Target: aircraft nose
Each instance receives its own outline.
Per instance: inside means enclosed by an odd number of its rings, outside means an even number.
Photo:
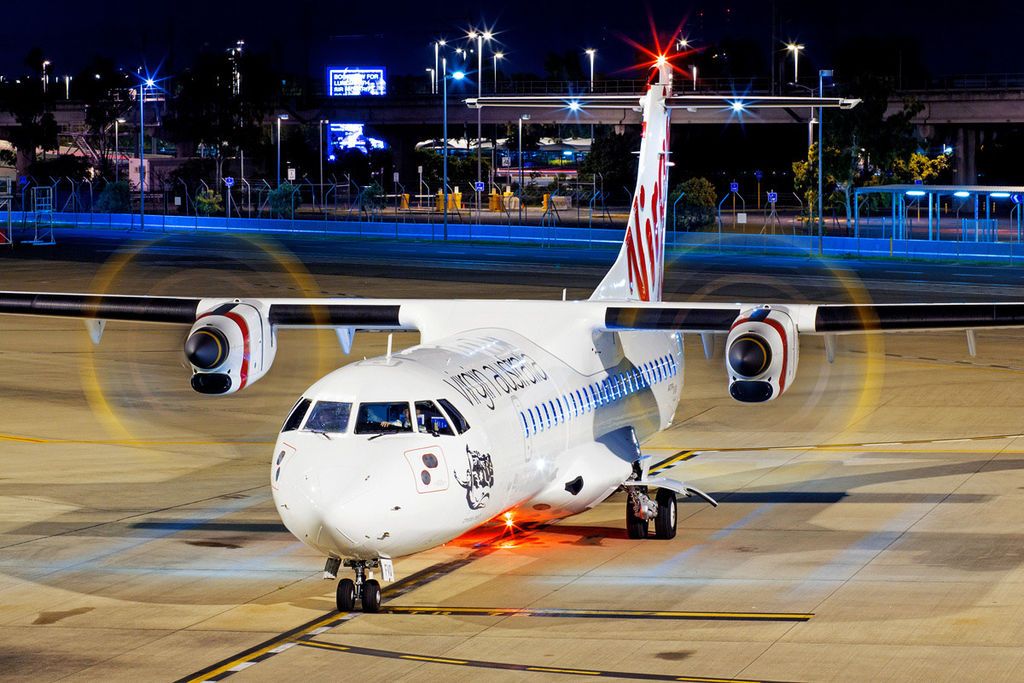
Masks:
[[[314,468],[309,466],[308,459],[302,456],[301,452],[295,452],[285,459],[291,461],[283,464],[274,494],[275,501],[280,515],[286,527],[298,538],[311,545],[318,545],[322,530],[324,516],[323,509],[323,494],[318,475]]]

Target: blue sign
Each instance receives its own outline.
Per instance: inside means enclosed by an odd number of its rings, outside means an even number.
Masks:
[[[366,136],[364,124],[358,123],[338,123],[330,122],[328,128],[327,140],[328,148],[328,160],[334,161],[338,152],[346,150],[357,150],[365,154],[373,150],[384,150],[387,145],[382,139]]]
[[[29,184],[29,180],[27,176],[21,175],[23,176],[19,176],[18,181],[18,185],[23,187],[28,185]]]
[[[917,185],[923,185],[923,180],[921,179],[915,179],[914,184]]]
[[[733,193],[738,193],[739,187],[739,183],[737,182],[731,182],[730,185],[730,192]]]
[[[1019,193],[1015,193],[1011,195],[1011,201],[1015,204],[1020,204],[1024,203],[1024,194]]]
[[[767,194],[768,201],[771,205],[777,203],[778,199],[778,193],[774,191],[769,191]]]
[[[485,189],[485,183],[482,181],[476,181],[474,184],[474,188],[476,192],[483,192]]]
[[[327,94],[332,97],[373,96],[382,96],[386,94],[386,72],[384,67],[328,67],[327,72]]]
[[[759,182],[763,179],[763,172],[760,170],[756,170],[755,169],[754,174],[755,179]]]
[[[232,177],[224,177],[223,181],[224,181],[225,186],[228,188],[232,188],[235,183],[234,178]]]

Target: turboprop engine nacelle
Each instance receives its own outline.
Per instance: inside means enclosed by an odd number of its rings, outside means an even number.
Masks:
[[[235,393],[261,378],[271,367],[276,351],[274,333],[265,309],[256,303],[235,300],[215,306],[200,314],[190,331],[184,346],[185,355],[193,369],[191,387],[199,393],[219,395]]]
[[[744,310],[738,317],[729,332],[726,347],[726,366],[729,378],[729,393],[735,400],[743,402],[763,402],[775,399],[787,390],[795,377],[799,353],[798,335],[795,323],[786,312],[768,307]]]

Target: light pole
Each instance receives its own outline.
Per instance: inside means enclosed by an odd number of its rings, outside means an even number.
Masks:
[[[115,122],[115,182],[119,181],[119,124],[127,122],[122,118],[116,118],[114,124]]]
[[[448,138],[447,121],[448,117],[447,100],[448,80],[451,79],[461,81],[465,75],[463,71],[455,71],[450,77],[447,73],[447,61],[445,56],[442,60],[443,84],[443,101],[442,105],[443,115],[443,176],[442,180],[443,194],[443,239],[447,242],[448,232],[448,145]]]
[[[276,136],[277,158],[277,187],[280,187],[281,183],[281,131],[282,121],[288,120],[289,116],[287,113],[278,114],[276,122],[277,127]]]
[[[498,89],[498,61],[504,58],[504,53],[499,51],[493,54],[494,85],[494,92],[497,93]]]
[[[436,70],[428,67],[425,70],[429,75],[430,80],[431,94],[436,94]]]
[[[326,218],[326,208],[324,202],[324,189],[323,166],[323,150],[324,126],[328,121],[320,118],[318,131],[319,131],[318,141],[319,147],[319,178],[320,196],[321,210]]]
[[[477,136],[476,140],[477,172],[476,184],[474,188],[476,199],[477,219],[479,224],[481,217],[481,191],[477,190],[482,180],[482,152],[481,148],[482,128],[482,110],[478,105],[477,110]],[[475,38],[477,43],[478,69],[477,68],[478,98],[482,97],[483,67],[482,68],[483,45],[484,40],[490,41],[492,35],[489,31],[479,32],[472,30],[468,34],[471,39]]]
[[[145,208],[145,174],[144,151],[144,115],[145,89],[154,87],[155,82],[152,78],[148,78],[139,84],[139,178],[140,200],[140,230],[144,230]]]
[[[73,78],[69,75],[65,75],[64,78],[66,94],[66,100],[70,100],[70,83]]]
[[[818,112],[818,191],[817,195],[819,230],[819,254],[823,251],[824,222],[823,215],[823,108],[820,104]],[[819,70],[819,98],[823,98],[823,82],[825,77],[831,77],[833,73],[832,70]]]
[[[794,83],[799,83],[798,70],[799,53],[806,47],[803,44],[789,43],[786,46],[787,50],[793,54],[794,64]]]
[[[585,52],[589,59],[589,64],[590,68],[589,73],[590,77],[589,84],[590,93],[594,92],[595,61],[596,49],[589,48],[585,50]],[[592,151],[595,137],[595,131],[594,124],[591,122],[590,129],[590,135],[589,150]]]
[[[589,64],[590,68],[589,72],[590,76],[589,83],[591,93],[594,91],[595,63],[596,49],[589,48],[585,50],[585,54],[589,57]]]
[[[42,63],[42,85],[44,95],[47,91],[48,79],[47,71],[47,67],[52,63],[48,60],[44,60]]]
[[[696,65],[692,65],[691,68],[692,73],[693,89],[695,92],[697,89],[698,72],[698,68]]]
[[[435,60],[433,72],[432,73],[433,77],[432,82],[432,94],[438,94],[438,78],[440,73],[439,69],[440,63],[439,65],[440,48],[446,45],[446,41],[442,39],[434,42],[434,56]]]
[[[519,222],[522,223],[524,184],[524,170],[522,146],[523,128],[523,121],[531,119],[529,114],[521,114],[518,119],[518,136],[517,140],[518,144],[519,183]]]

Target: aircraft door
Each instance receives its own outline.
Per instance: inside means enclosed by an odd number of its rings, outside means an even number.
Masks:
[[[519,400],[516,396],[512,396],[512,402],[516,415],[522,436],[524,447],[524,455],[527,463],[531,462],[533,454],[533,441],[528,433],[528,419],[524,416],[526,415]]]

